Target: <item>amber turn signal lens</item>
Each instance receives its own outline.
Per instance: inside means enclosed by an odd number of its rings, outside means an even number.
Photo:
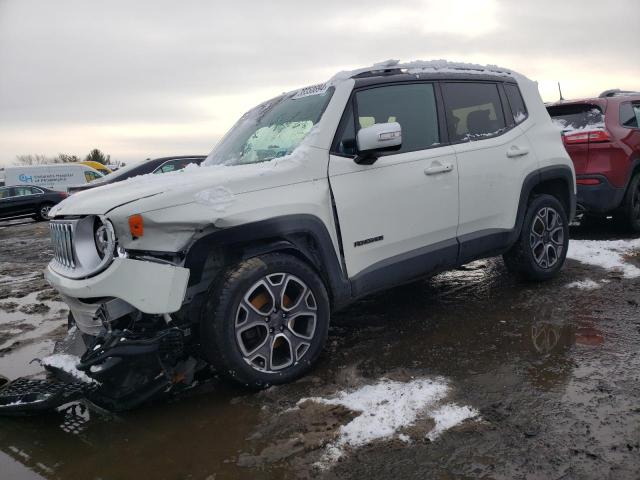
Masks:
[[[129,217],[128,221],[131,234],[134,239],[137,238],[142,237],[144,233],[144,227],[143,218],[140,214],[136,214]]]

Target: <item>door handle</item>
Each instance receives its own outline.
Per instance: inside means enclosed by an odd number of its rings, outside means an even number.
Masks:
[[[507,157],[512,158],[523,156],[528,154],[530,150],[526,147],[522,147],[517,145],[513,145],[507,150],[506,155]]]
[[[451,172],[453,169],[453,164],[449,163],[442,163],[438,161],[434,161],[429,167],[424,170],[425,175],[432,175]]]

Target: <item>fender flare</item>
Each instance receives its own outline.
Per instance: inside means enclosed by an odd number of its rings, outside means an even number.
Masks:
[[[229,252],[234,252],[239,255],[234,258],[244,259],[275,252],[294,252],[308,262],[318,273],[325,283],[331,298],[334,309],[347,304],[351,298],[351,288],[326,226],[318,217],[308,214],[292,214],[249,223],[212,232],[196,240],[186,253],[184,267],[190,269],[190,287],[202,281],[205,262],[211,251],[222,248]]]
[[[566,165],[558,165],[541,168],[528,174],[523,182],[518,207],[516,219],[516,223],[509,240],[509,245],[513,245],[517,240],[520,235],[529,199],[532,192],[536,187],[544,182],[551,180],[560,180],[565,183],[569,194],[569,212],[567,212],[569,221],[573,220],[576,210],[576,203],[575,182],[573,173],[570,167]]]

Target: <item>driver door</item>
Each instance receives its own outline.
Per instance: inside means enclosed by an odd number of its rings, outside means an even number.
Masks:
[[[455,153],[450,145],[443,145],[441,120],[434,85],[430,83],[379,86],[356,91],[343,117],[329,161],[329,177],[337,212],[347,272],[355,294],[359,295],[405,282],[430,271],[454,265],[457,259],[458,197],[458,172]],[[356,133],[361,128],[385,122],[399,122],[402,129],[402,146],[400,150],[381,156],[371,165],[361,165],[354,162]]]

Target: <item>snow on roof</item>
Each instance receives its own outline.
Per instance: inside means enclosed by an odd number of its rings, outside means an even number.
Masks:
[[[442,59],[425,61],[421,60],[416,60],[403,63],[396,59],[392,59],[376,63],[371,66],[348,71],[339,72],[330,79],[329,83],[336,83],[356,76],[365,73],[382,71],[390,69],[399,69],[411,74],[428,73],[455,73],[478,74],[488,74],[506,76],[512,76],[515,72],[505,68],[494,65],[484,65],[460,62],[454,62]]]

